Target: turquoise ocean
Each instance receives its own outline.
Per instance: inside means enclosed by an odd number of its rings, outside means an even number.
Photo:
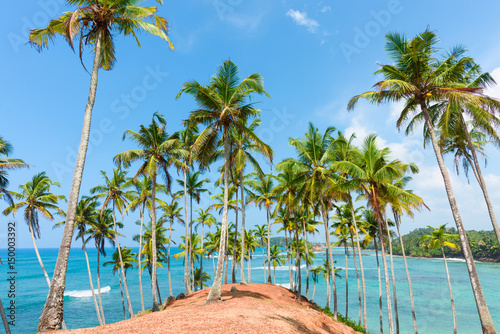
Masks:
[[[414,291],[416,313],[419,333],[452,333],[452,313],[444,265],[442,259],[407,258]],[[33,249],[18,249],[16,257],[16,320],[12,333],[35,333],[38,320],[47,296],[48,288]],[[98,326],[98,322],[91,294],[84,254],[80,248],[71,249],[67,276],[64,306],[64,319],[68,328],[76,328]],[[459,333],[482,333],[465,263],[462,259],[449,259],[449,266],[456,306]],[[113,276],[111,266],[101,267],[101,291],[106,323],[111,323],[123,320],[123,313],[118,274]],[[377,266],[374,252],[367,251],[363,253],[366,280],[368,327],[371,333],[379,333],[379,312]],[[477,262],[477,268],[489,308],[496,326],[500,330],[500,264],[484,263]],[[394,257],[400,328],[401,333],[413,333],[408,287],[402,257]],[[352,255],[348,261],[349,293],[349,306],[348,315],[352,320],[358,321],[358,305],[356,273]],[[334,249],[334,258],[337,262],[337,267],[342,267],[341,278],[337,278],[338,309],[340,313],[345,314],[345,262],[343,249]],[[138,272],[135,267],[127,272],[128,286],[135,314],[141,309],[138,282]],[[5,262],[0,268],[0,296],[5,308],[10,301],[8,297],[9,284],[7,280],[6,249],[0,249],[0,258]],[[183,280],[183,261],[172,259],[172,284],[174,296],[184,291]],[[251,263],[251,283],[264,283],[264,275],[262,249],[257,251]],[[58,249],[40,249],[40,253],[45,266],[51,277],[57,256]],[[158,277],[162,300],[169,296],[167,268],[158,268]],[[321,277],[316,288],[314,302],[321,306],[326,306],[326,281]],[[288,265],[276,268],[276,284],[282,284],[288,287],[289,282]],[[146,270],[142,276],[146,309],[151,306],[151,292],[149,276]],[[97,289],[96,274],[96,250],[89,247],[88,251],[94,283],[94,288]],[[213,258],[203,260],[204,269],[213,279],[214,275]],[[313,267],[322,264],[325,257],[324,252],[317,252]],[[383,301],[385,326],[384,331],[388,332],[387,315],[385,305],[385,289],[383,285]],[[113,249],[108,249],[106,258],[101,257],[101,263],[111,260]],[[305,266],[302,266],[303,272],[303,295],[305,295]],[[309,300],[312,296],[313,282],[311,277]],[[178,253],[178,249],[172,248],[172,254]],[[227,280],[231,283],[231,274]]]

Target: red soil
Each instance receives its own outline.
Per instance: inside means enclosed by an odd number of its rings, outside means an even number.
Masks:
[[[204,305],[209,289],[205,289],[191,294],[184,299],[174,301],[165,310],[145,315],[124,321],[99,327],[62,331],[57,334],[68,333],[80,334],[137,333],[246,333],[254,333],[258,334],[269,333],[357,333],[351,328],[336,322],[324,314],[316,310],[316,306],[304,300],[300,302],[294,299],[294,294],[287,289],[274,285],[253,283],[245,286],[239,284],[223,285],[222,290],[222,302]],[[235,286],[238,291],[230,292],[231,286]]]

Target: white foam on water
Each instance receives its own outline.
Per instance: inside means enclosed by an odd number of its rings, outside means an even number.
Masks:
[[[85,298],[92,297],[92,292],[89,288],[89,290],[74,290],[65,292],[64,295],[65,296],[77,298]],[[108,292],[111,290],[110,286],[105,286],[107,287],[102,287],[100,290],[101,294],[104,293]],[[98,290],[94,288],[94,291],[97,295]]]
[[[466,262],[466,261],[465,259],[455,258],[447,258],[448,261],[461,262]]]

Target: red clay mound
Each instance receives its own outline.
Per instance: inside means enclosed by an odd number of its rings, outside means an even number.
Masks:
[[[351,328],[336,322],[322,313],[314,309],[314,305],[306,301],[298,301],[294,299],[294,294],[285,288],[273,285],[253,283],[245,286],[239,284],[223,285],[222,290],[222,302],[208,305],[204,305],[209,289],[204,290],[190,294],[184,299],[175,301],[162,311],[100,327],[63,331],[57,333],[93,334],[124,333],[221,333],[254,333],[258,334],[269,333],[358,333]],[[238,291],[233,292],[229,291],[234,285]]]

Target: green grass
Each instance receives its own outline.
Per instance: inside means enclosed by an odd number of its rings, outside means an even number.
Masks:
[[[362,325],[360,325],[356,322],[349,318],[344,317],[344,316],[339,313],[337,315],[337,321],[350,327],[359,332],[363,333],[364,329]],[[323,313],[324,313],[333,319],[333,314],[330,309],[329,307],[326,307],[321,309]],[[369,334],[368,330],[366,334]]]

